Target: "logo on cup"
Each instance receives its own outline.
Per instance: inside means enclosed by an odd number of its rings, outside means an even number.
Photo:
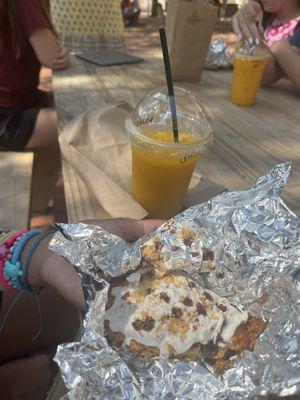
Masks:
[[[184,163],[198,158],[201,154],[201,152],[192,152],[194,153],[187,154],[180,158],[180,163],[184,164]]]
[[[187,18],[187,22],[191,25],[196,25],[200,23],[201,21],[201,19],[198,14],[197,10],[195,10],[191,15],[191,16]]]
[[[154,116],[149,116],[145,118],[136,118],[134,121],[135,125],[137,126],[141,126],[147,124],[151,124],[153,122]]]

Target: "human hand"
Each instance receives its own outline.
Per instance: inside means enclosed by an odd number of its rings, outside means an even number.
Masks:
[[[134,242],[147,233],[153,232],[166,221],[162,220],[155,219],[143,220],[138,220],[123,218],[117,218],[119,219],[95,220],[89,221],[85,221],[85,223],[99,226],[103,229],[115,235],[120,237],[128,242]]]
[[[28,275],[29,283],[34,287],[52,287],[65,299],[75,306],[83,310],[85,309],[85,303],[80,279],[76,271],[66,259],[51,251],[48,247],[53,235],[48,235],[40,244],[32,256]],[[145,234],[155,230],[165,222],[162,220],[143,220],[121,219],[116,219],[88,221],[85,222],[99,226],[103,229],[122,238],[128,242],[132,242],[138,239]],[[25,247],[21,261],[23,262],[29,247],[34,240],[33,238]]]
[[[244,38],[248,40],[250,45],[254,43],[259,44],[260,38],[264,31],[262,24],[263,20],[263,12],[262,8],[260,4],[254,1],[249,1],[244,4],[238,12],[233,16],[232,21],[233,29],[240,39]]]
[[[53,62],[53,68],[57,70],[62,70],[66,68],[69,64],[69,53],[67,49],[61,46],[60,45],[60,49],[55,58]]]

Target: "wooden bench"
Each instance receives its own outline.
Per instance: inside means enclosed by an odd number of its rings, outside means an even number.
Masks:
[[[46,209],[61,170],[60,152],[58,148],[48,149],[41,149],[35,151],[17,152],[0,152],[0,205],[0,228],[5,229],[16,228],[25,229],[29,227],[29,220],[30,212],[41,213]]]
[[[29,217],[31,193],[31,185],[34,156],[32,152],[0,152],[0,159],[0,227],[4,229],[18,228],[23,229],[27,229],[29,222]]]

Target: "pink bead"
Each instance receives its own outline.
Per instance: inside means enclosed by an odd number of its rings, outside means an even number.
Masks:
[[[16,289],[14,288],[4,279],[3,272],[4,263],[3,260],[0,260],[0,284],[6,289],[10,291],[16,291]]]

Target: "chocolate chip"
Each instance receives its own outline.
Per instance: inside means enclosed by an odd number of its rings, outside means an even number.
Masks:
[[[224,278],[224,273],[223,272],[219,272],[218,274],[217,272],[217,277],[220,278]]]
[[[155,240],[155,250],[158,251],[162,249],[163,245],[158,239],[156,242]]]
[[[121,298],[121,299],[125,300],[131,295],[129,294],[131,293],[127,292],[123,294]]]
[[[138,319],[132,323],[133,328],[138,331],[141,331],[143,328],[143,324],[144,324],[142,320]]]
[[[152,265],[151,267],[149,264],[145,267],[148,268],[144,271],[142,273],[143,276],[153,276],[155,275],[155,271]]]
[[[141,260],[140,266],[145,269],[153,269],[153,262],[151,262],[143,257]],[[143,275],[145,274],[144,272]]]
[[[190,298],[186,297],[182,300],[182,303],[186,306],[190,307],[193,306],[193,302]]]
[[[203,249],[203,260],[206,261],[213,261],[214,259],[214,254],[211,250],[207,249]]]
[[[199,302],[198,302],[196,306],[197,311],[199,315],[201,315],[206,316],[207,314],[207,312],[203,305]]]
[[[195,258],[195,257],[199,257],[200,254],[197,252],[191,252],[191,256]]]
[[[144,330],[148,332],[152,330],[154,328],[155,324],[155,320],[151,317],[148,316],[144,321],[139,319],[138,319],[132,323],[133,328],[138,331]]]
[[[218,304],[217,306],[222,312],[226,312],[227,311],[227,307],[222,304]]]
[[[143,325],[143,330],[148,331],[146,332],[150,332],[155,326],[155,320],[151,317],[147,317],[144,322]]]
[[[206,358],[207,357],[211,357],[215,356],[218,350],[218,347],[212,340],[208,342],[207,345],[203,346],[202,352],[202,356]]]
[[[188,284],[189,288],[196,288],[196,286],[197,286],[195,282],[189,282]]]
[[[231,349],[227,349],[224,355],[224,359],[226,360],[230,360],[229,359],[237,354],[237,352]]]
[[[153,289],[149,288],[146,290],[147,294],[151,294],[153,291]]]
[[[180,309],[182,308],[174,307],[172,309],[172,313],[175,317],[176,318],[180,318],[183,314],[182,310]]]
[[[167,294],[166,292],[161,292],[160,294],[160,298],[163,300],[167,303],[171,302],[170,301],[170,298]]]
[[[206,299],[212,302],[213,300],[213,299],[209,293],[205,292],[204,291],[204,295]]]
[[[176,252],[180,250],[181,248],[178,246],[171,246],[171,250],[174,252]]]
[[[188,237],[184,238],[183,237],[183,242],[187,247],[191,247],[191,244],[192,246],[194,240],[192,239],[194,238]]]
[[[264,292],[262,296],[258,299],[258,303],[262,305],[265,304],[268,299],[269,296],[267,292]]]

